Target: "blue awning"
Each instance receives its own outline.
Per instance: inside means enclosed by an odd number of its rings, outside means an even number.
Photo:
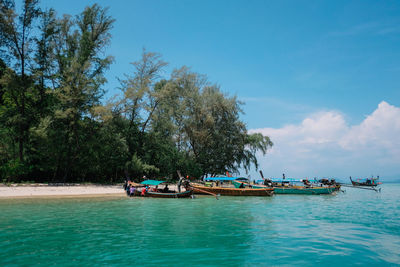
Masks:
[[[303,179],[287,178],[284,179],[280,178],[271,178],[271,181],[274,182],[302,182]]]
[[[142,182],[141,183],[141,184],[148,185],[158,185],[165,182],[166,181],[151,180],[146,180]]]
[[[232,181],[237,179],[241,177],[208,177],[203,180],[208,181]]]

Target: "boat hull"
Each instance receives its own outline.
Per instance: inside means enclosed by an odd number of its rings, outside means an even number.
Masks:
[[[274,192],[274,189],[270,188],[233,188],[215,187],[211,187],[196,185],[192,185],[193,191],[196,193],[200,193],[204,194],[204,192],[200,192],[205,191],[210,193],[217,194],[224,196],[272,196]],[[202,191],[197,191],[195,190],[197,189],[201,190]]]
[[[326,194],[330,194],[340,189],[340,186],[318,187],[314,187],[294,186],[290,186],[286,187],[273,187],[274,189],[274,193],[277,194],[302,194],[313,195]],[[252,188],[269,188],[263,185],[251,185],[247,183],[238,181],[233,181],[235,188],[239,188],[242,183],[245,187],[252,186]]]
[[[353,186],[364,186],[375,187],[379,184],[373,183],[367,183],[361,182],[361,183],[359,182],[351,181]]]
[[[193,195],[193,191],[191,190],[187,190],[189,191],[186,191],[178,193],[170,193],[152,192],[147,192],[145,195],[145,197],[158,198],[189,198]]]
[[[147,192],[143,195],[142,196],[141,190],[136,190],[135,192],[130,195],[130,196],[141,197],[161,198],[188,198],[192,197],[193,193],[193,191],[192,190],[188,190],[183,192],[178,193],[176,192],[171,192],[167,193],[150,191]]]
[[[360,186],[375,187],[380,184],[382,183],[380,182],[379,181],[379,177],[377,178],[356,179],[358,180],[354,181],[350,176],[350,180],[353,186]],[[363,181],[361,182],[360,180],[365,180],[365,182]]]
[[[301,194],[312,195],[329,194],[334,193],[332,192],[337,191],[336,187],[308,187],[310,188],[302,187],[274,187],[274,190],[275,194]]]

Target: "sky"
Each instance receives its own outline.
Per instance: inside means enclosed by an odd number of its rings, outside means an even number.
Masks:
[[[259,155],[260,167],[266,176],[278,177],[285,173],[287,177],[360,177],[376,175],[388,180],[400,178],[400,1],[258,1],[158,0],[134,1],[42,0],[41,5],[45,8],[54,7],[58,14],[78,14],[87,6],[96,3],[109,7],[109,14],[116,19],[112,33],[112,42],[106,52],[116,59],[107,74],[107,97],[118,93],[118,78],[133,71],[130,63],[139,59],[144,47],[148,51],[161,53],[169,65],[165,75],[166,79],[171,70],[185,65],[191,67],[193,71],[207,75],[210,81],[219,85],[223,91],[231,96],[235,95],[244,102],[242,119],[246,124],[250,132],[260,132],[271,137],[275,145],[265,156]],[[253,169],[250,173],[255,179],[259,177]]]

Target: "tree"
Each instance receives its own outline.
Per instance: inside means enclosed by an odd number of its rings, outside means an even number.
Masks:
[[[118,101],[108,100],[105,105],[101,102],[104,92],[105,72],[113,60],[111,56],[103,56],[109,43],[114,20],[108,14],[108,10],[96,4],[86,8],[77,16],[64,15],[60,19],[54,10],[40,11],[37,0],[24,0],[20,15],[16,11],[14,1],[0,0],[0,128],[0,178],[13,181],[34,177],[36,181],[73,182],[80,181],[104,182],[121,181],[123,174],[138,179],[143,176],[176,178],[177,169],[191,176],[198,177],[207,173],[211,174],[237,170],[242,167],[248,170],[253,164],[257,167],[256,153],[266,153],[272,142],[260,134],[248,135],[245,124],[240,120],[241,104],[237,99],[222,92],[218,86],[209,82],[206,76],[191,71],[186,67],[174,70],[169,78],[161,77],[167,64],[158,53],[143,51],[141,59],[132,63],[134,70],[121,81],[122,96]]]
[[[40,11],[38,4],[38,0],[24,0],[21,15],[16,14],[14,1],[8,0],[1,0],[0,5],[0,44],[4,49],[2,55],[4,59],[14,65],[14,71],[8,70],[8,72],[2,80],[2,84],[7,84],[6,88],[9,92],[10,99],[15,107],[16,114],[13,117],[13,122],[17,129],[16,136],[19,147],[18,150],[18,155],[20,162],[24,162],[24,143],[28,140],[29,126],[29,121],[26,108],[29,91],[32,90],[33,84],[29,71],[27,67],[31,60],[32,48],[34,43],[34,39],[30,34],[34,26],[34,22],[38,18]]]
[[[110,32],[114,19],[107,15],[107,10],[96,4],[87,8],[78,16],[74,19],[68,15],[56,21],[54,39],[54,54],[56,71],[57,75],[54,80],[55,88],[54,92],[57,102],[55,109],[53,127],[58,133],[54,145],[62,149],[57,156],[56,176],[60,173],[64,173],[64,179],[68,179],[71,175],[73,164],[78,173],[78,167],[86,168],[79,164],[79,156],[86,141],[84,137],[91,138],[81,134],[88,129],[94,108],[98,105],[103,92],[100,87],[105,83],[104,72],[112,62],[112,56],[101,57],[102,52],[109,43],[111,36]],[[86,161],[83,165],[88,164]]]
[[[209,174],[223,173],[230,171],[234,172],[243,166],[247,171],[253,163],[258,168],[256,153],[260,150],[264,155],[273,144],[268,138],[261,135],[249,135],[245,126],[239,117],[242,112],[240,107],[241,103],[234,97],[228,97],[220,91],[219,87],[208,82],[206,76],[191,72],[188,68],[184,67],[173,72],[169,88],[175,88],[170,95],[173,100],[163,102],[162,111],[158,114],[170,114],[176,130],[173,134],[176,138],[177,147],[182,151],[186,152],[187,156],[193,157],[200,166],[204,174],[211,173]]]
[[[46,109],[50,109],[52,103],[48,103],[51,99],[51,94],[49,88],[55,87],[53,83],[56,76],[55,68],[54,55],[55,44],[54,39],[56,32],[56,13],[52,8],[44,12],[41,12],[40,21],[38,29],[40,34],[35,38],[36,48],[33,69],[33,74],[35,77],[39,94],[37,106],[39,115],[42,117],[48,114]]]
[[[144,155],[142,149],[145,132],[149,125],[153,115],[160,102],[160,96],[159,91],[155,90],[155,85],[167,63],[162,60],[161,55],[157,53],[147,52],[143,49],[142,57],[140,61],[133,62],[134,71],[132,76],[126,74],[124,80],[120,80],[122,85],[121,89],[123,94],[122,100],[118,103],[121,108],[121,112],[129,121],[129,127],[127,131],[127,138],[129,146],[129,150],[132,157],[136,152],[140,156]]]

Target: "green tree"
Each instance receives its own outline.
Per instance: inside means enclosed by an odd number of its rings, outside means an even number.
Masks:
[[[143,156],[143,141],[145,133],[159,104],[160,93],[155,90],[155,85],[167,63],[162,60],[161,55],[157,53],[147,52],[143,50],[141,61],[132,62],[134,68],[133,75],[125,75],[125,79],[121,80],[121,88],[123,96],[119,103],[121,114],[127,118],[129,122],[129,126],[127,130],[127,138],[129,146],[129,150],[132,157],[136,152],[139,156]]]
[[[252,166],[258,167],[257,152],[265,154],[272,144],[269,138],[258,134],[248,134],[245,124],[240,119],[242,104],[236,98],[222,92],[218,86],[209,82],[206,76],[191,71],[186,66],[173,71],[169,78],[162,77],[167,64],[158,53],[143,51],[141,59],[133,63],[133,72],[121,80],[122,96],[117,101],[110,99],[102,104],[103,90],[106,80],[104,74],[112,61],[112,56],[103,56],[111,38],[111,31],[114,21],[108,14],[108,10],[96,4],[86,8],[77,16],[65,15],[60,18],[52,8],[42,13],[38,6],[38,0],[24,0],[20,14],[16,12],[14,0],[0,0],[0,45],[1,49],[0,68],[0,176],[13,182],[24,177],[34,177],[38,181],[76,181],[109,182],[120,181],[123,175],[139,180],[141,176],[175,178],[177,169],[188,175],[198,177],[202,175],[236,171],[240,168],[248,169]]]
[[[261,135],[249,135],[244,123],[240,120],[241,104],[235,97],[230,97],[222,93],[217,85],[211,84],[204,75],[191,72],[186,66],[173,72],[169,86],[165,86],[171,92],[169,101],[165,101],[159,115],[167,114],[171,117],[170,122],[176,126],[173,135],[176,139],[176,144],[180,151],[186,152],[187,157],[194,158],[204,174],[224,173],[228,171],[236,172],[241,167],[248,170],[253,163],[258,168],[256,153],[260,150],[264,155],[273,144],[268,138]]]
[[[57,165],[54,177],[64,173],[64,179],[70,179],[73,169],[79,174],[79,168],[86,168],[89,162],[80,162],[80,156],[84,150],[84,146],[89,142],[85,138],[92,138],[83,133],[91,130],[91,120],[93,120],[93,109],[100,104],[99,100],[103,93],[101,87],[106,81],[103,74],[112,62],[112,56],[102,57],[103,51],[109,44],[111,36],[110,32],[114,21],[107,13],[107,9],[96,4],[87,8],[75,18],[65,15],[62,19],[58,19],[54,28],[55,33],[53,37],[56,74],[54,81],[55,86],[54,93],[57,103],[55,107],[53,127],[55,136],[54,146],[58,148]]]
[[[2,52],[3,59],[14,66],[13,70],[8,69],[2,79],[3,85],[8,93],[8,98],[12,103],[9,104],[14,108],[14,113],[9,122],[17,129],[15,132],[18,145],[18,157],[20,162],[24,162],[24,147],[28,139],[30,119],[29,112],[27,112],[27,102],[34,89],[33,81],[29,74],[31,74],[28,67],[32,60],[32,54],[34,42],[34,38],[31,34],[34,27],[35,20],[39,17],[40,11],[38,4],[38,0],[27,0],[23,1],[21,14],[17,14],[14,1],[8,0],[1,0],[0,5],[0,46],[4,49]]]
[[[52,103],[48,102],[52,100],[50,87],[51,89],[54,85],[53,83],[56,76],[55,70],[54,53],[55,46],[54,37],[56,33],[56,13],[52,8],[44,12],[41,12],[40,21],[38,28],[39,34],[35,39],[36,47],[33,69],[33,73],[39,93],[37,107],[39,116],[43,117],[48,114],[52,107]]]

